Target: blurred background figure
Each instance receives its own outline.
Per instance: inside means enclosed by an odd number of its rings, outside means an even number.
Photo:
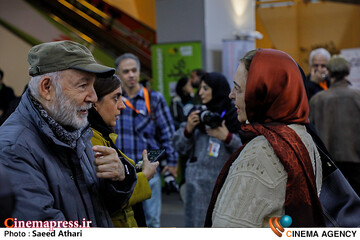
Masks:
[[[19,97],[15,97],[9,104],[9,106],[7,112],[4,113],[0,119],[0,126],[4,123],[9,116],[15,111],[21,100],[21,99],[22,95],[20,96]],[[26,84],[24,88],[23,93],[21,94],[24,94],[25,93],[28,87],[28,84]]]
[[[179,128],[181,123],[187,121],[187,117],[194,105],[193,102],[194,94],[194,90],[192,86],[191,81],[188,77],[184,76],[178,80],[176,87],[176,96],[172,99],[170,107],[170,111],[173,118],[175,130]],[[189,156],[179,153],[178,164],[178,177],[177,177],[180,187],[182,190],[182,185],[185,181],[185,171],[186,161]],[[183,196],[183,194],[180,195]]]
[[[94,87],[98,100],[89,111],[88,119],[94,135],[91,140],[93,146],[98,145],[111,147],[117,151],[119,158],[123,161],[128,161],[133,165],[135,165],[134,161],[130,159],[118,149],[116,148],[115,143],[117,136],[114,132],[113,127],[115,126],[118,116],[125,107],[125,105],[121,98],[122,94],[121,81],[116,75],[105,78],[97,78],[94,84]],[[159,164],[158,162],[150,163],[145,157],[143,160],[142,171],[137,173],[137,182],[135,186],[134,191],[126,207],[112,216],[112,220],[115,227],[146,227],[146,222],[141,202],[151,197],[151,190],[148,181],[153,177]]]
[[[130,53],[126,53],[115,59],[115,65],[118,75],[122,82],[123,97],[126,107],[116,121],[115,131],[118,135],[115,145],[126,155],[137,163],[142,159],[143,149],[152,150],[165,149],[165,159],[162,160],[163,171],[166,176],[173,175],[176,179],[178,155],[171,143],[171,139],[174,132],[174,128],[172,118],[168,107],[162,94],[156,91],[150,91],[139,83],[140,73],[140,62],[138,57]],[[160,227],[161,208],[162,198],[161,194],[162,189],[160,173],[160,167],[157,172],[149,182],[152,194],[151,198],[143,202],[146,221],[148,227]]]
[[[353,87],[347,79],[350,71],[350,64],[346,59],[339,55],[334,55],[327,64],[331,85],[329,89],[314,96],[310,102],[310,120],[314,125],[328,150],[333,158],[336,164],[345,176],[358,195],[360,195],[360,149],[359,145],[360,141],[360,90]]]
[[[321,91],[326,90],[327,90],[330,85],[330,80],[328,75],[328,71],[326,67],[327,62],[329,61],[331,56],[330,54],[326,49],[322,48],[318,48],[313,50],[310,54],[309,59],[310,72],[306,79],[305,84],[306,91],[308,99],[309,101],[312,97],[312,96]]]
[[[4,220],[8,218],[12,217],[12,213],[14,208],[15,202],[15,196],[13,192],[13,188],[12,187],[9,178],[8,180],[8,175],[5,169],[1,163],[0,164],[0,227],[5,227],[4,224]]]
[[[171,114],[173,118],[174,122],[175,129],[177,130],[182,122],[186,121],[187,120],[187,116],[192,108],[193,107],[193,103],[194,91],[189,78],[187,77],[183,77],[178,80],[176,87],[176,93],[177,95],[172,99],[170,107]]]
[[[6,119],[6,117],[5,117],[8,111],[11,101],[15,99],[16,97],[12,88],[5,85],[5,84],[3,81],[4,76],[4,72],[0,69],[0,126]]]
[[[191,84],[196,91],[193,101],[194,101],[194,104],[201,104],[201,100],[199,94],[199,90],[201,78],[205,75],[206,72],[202,69],[195,69],[191,71],[190,78]]]
[[[189,115],[186,122],[182,123],[180,127],[175,133],[173,139],[173,145],[178,152],[184,155],[189,156],[186,163],[185,176],[185,198],[184,202],[185,214],[185,227],[200,227],[204,226],[206,213],[210,200],[211,194],[217,178],[227,158],[242,144],[238,132],[240,128],[240,124],[237,120],[237,114],[234,105],[228,97],[230,89],[227,79],[220,73],[213,72],[205,74],[201,80],[199,95],[206,108],[195,106]]]

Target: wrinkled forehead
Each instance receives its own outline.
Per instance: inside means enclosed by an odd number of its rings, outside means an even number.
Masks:
[[[239,87],[245,87],[246,85],[247,80],[248,76],[248,71],[246,69],[245,65],[243,61],[240,61],[240,63],[237,69],[234,79],[234,84],[238,86]]]

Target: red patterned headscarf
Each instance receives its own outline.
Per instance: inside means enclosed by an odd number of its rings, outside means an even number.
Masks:
[[[305,90],[301,74],[296,62],[287,54],[281,51],[272,49],[259,49],[253,58],[248,74],[248,78],[246,83],[245,100],[247,116],[250,123],[254,122],[261,123],[277,122],[290,123],[309,123],[308,118],[309,108]]]
[[[316,183],[311,161],[308,151],[298,135],[290,128],[286,124],[294,123],[303,124],[307,124],[309,109],[305,89],[300,71],[295,61],[288,55],[282,51],[271,49],[259,49],[255,54],[252,60],[248,74],[245,93],[245,100],[247,116],[250,124],[243,124],[241,129],[245,132],[250,132],[256,136],[263,135],[271,145],[284,167],[288,175],[286,187],[285,206],[285,213],[293,218],[293,222],[292,226],[296,227],[315,226],[319,227],[324,225],[323,214],[320,202],[317,195]],[[207,214],[205,225],[207,227],[211,226],[212,212],[219,193],[225,181],[231,165],[237,158],[244,146],[243,146],[231,156],[225,164],[217,180],[213,193]]]

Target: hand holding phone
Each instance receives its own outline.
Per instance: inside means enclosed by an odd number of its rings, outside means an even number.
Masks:
[[[158,161],[162,159],[161,158],[164,156],[165,150],[166,149],[155,149],[157,150],[151,149],[153,150],[148,150],[148,152],[147,156],[149,161],[152,162]]]
[[[146,159],[147,157],[147,160],[139,161],[135,166],[137,172],[143,172],[149,181],[152,177],[153,177],[156,172],[156,168],[157,168],[159,164],[157,161],[158,161],[164,156],[165,150],[150,150],[148,151],[144,150],[143,153],[143,159]]]
[[[141,169],[139,169],[146,177],[149,180],[153,177],[156,172],[157,166],[158,168],[159,162],[154,159],[161,155],[162,154],[154,153],[158,155],[153,155],[152,163],[148,158],[149,155],[145,149],[143,152],[143,160],[141,165]]]

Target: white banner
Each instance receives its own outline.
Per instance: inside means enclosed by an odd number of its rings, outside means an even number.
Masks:
[[[255,49],[255,41],[253,40],[223,40],[222,45],[222,72],[227,79],[229,83],[231,89],[233,86],[233,82],[236,71],[242,57],[249,51]]]
[[[123,239],[170,240],[202,239],[211,240],[231,239],[238,240],[257,239],[276,240],[280,238],[300,238],[307,239],[311,238],[322,239],[360,239],[358,228],[293,228],[289,227],[284,229],[280,237],[273,232],[271,228],[182,228],[95,228],[55,228],[52,232],[48,229],[30,228],[0,228],[0,239],[97,239],[116,240]]]
[[[342,49],[341,51],[341,55],[345,57],[350,63],[351,67],[350,71],[350,75],[348,76],[348,80],[352,82],[354,86],[359,87],[360,89],[360,48],[353,48],[349,49]]]

